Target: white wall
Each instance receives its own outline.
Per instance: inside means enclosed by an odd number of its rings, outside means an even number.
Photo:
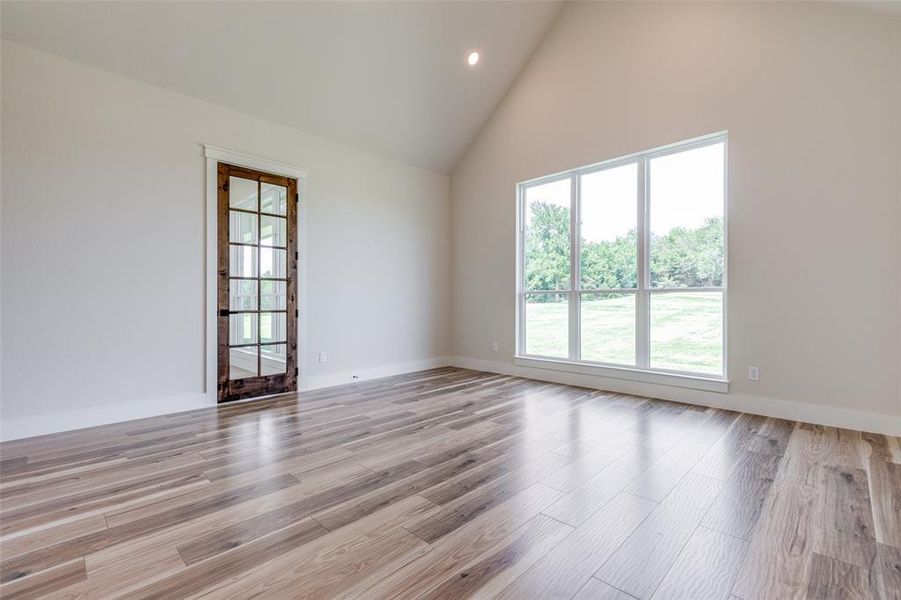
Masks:
[[[349,381],[354,373],[364,377],[443,364],[449,349],[449,179],[282,126],[3,41],[2,52],[2,391],[2,439],[6,439],[204,406],[213,400],[204,394],[205,174],[203,142],[303,167],[309,172],[305,202],[306,329],[300,332],[302,384],[308,387]],[[313,362],[319,351],[328,351],[328,363]]]
[[[817,3],[624,3],[570,3],[498,110],[465,154],[452,176],[453,250],[453,343],[455,363],[789,417],[901,433],[901,115],[901,23],[882,14]],[[705,393],[598,378],[561,376],[512,366],[514,343],[515,183],[524,180],[720,130],[729,130],[729,395]],[[761,367],[760,382],[745,379],[748,364]],[[501,341],[501,353],[490,351],[493,340]]]
[[[285,127],[6,42],[2,46],[0,250],[2,254],[0,436],[5,439],[207,405],[204,386],[204,165],[201,144],[210,143],[307,168],[306,244],[307,326],[302,336],[302,383],[315,386],[442,363],[451,348],[459,364],[901,434],[901,26],[884,15],[819,4],[717,4],[577,3],[569,5],[510,93],[460,162],[453,176],[450,206],[447,176],[412,168]],[[731,393],[722,395],[514,368],[514,185],[518,181],[722,129],[730,130],[730,277],[729,320]],[[749,383],[743,375],[748,364],[761,366],[761,382]],[[320,350],[329,351],[329,363],[313,362]]]

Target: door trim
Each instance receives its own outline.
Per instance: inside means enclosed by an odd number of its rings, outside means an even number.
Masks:
[[[300,315],[296,325],[298,348],[296,360],[300,370],[297,388],[305,387],[306,345],[302,341],[307,330],[306,306],[305,263],[306,249],[305,220],[307,199],[306,194],[307,171],[301,167],[211,145],[203,144],[206,163],[206,180],[205,191],[206,199],[205,244],[204,365],[203,393],[209,405],[218,404],[218,197],[218,163],[221,162],[297,179],[298,197],[296,216],[297,249],[298,255],[296,282],[297,307]]]

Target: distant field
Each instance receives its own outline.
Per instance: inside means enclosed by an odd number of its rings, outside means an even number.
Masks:
[[[651,367],[658,368],[716,374],[722,373],[722,310],[721,293],[666,293],[651,295]],[[630,294],[611,297],[584,297],[581,303],[582,317],[582,359],[587,360],[628,365],[634,365],[635,341],[635,295]],[[530,303],[526,310],[526,350],[528,354],[565,357],[567,353],[567,302]]]

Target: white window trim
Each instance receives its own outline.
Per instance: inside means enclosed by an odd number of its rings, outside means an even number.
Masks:
[[[557,371],[638,382],[686,388],[712,392],[727,393],[729,384],[728,380],[716,377],[699,376],[661,370],[640,369],[631,367],[586,362],[575,362],[562,359],[541,358],[530,356],[516,356],[513,363],[517,366],[546,369]]]
[[[551,369],[560,371],[724,393],[728,392],[728,196],[728,131],[721,131],[590,165],[520,182],[516,189],[516,339],[514,363],[519,366]],[[621,291],[636,295],[636,366],[601,363],[576,359],[580,353],[580,317],[581,281],[579,272],[581,244],[579,213],[580,206],[578,186],[582,175],[635,162],[639,170],[638,209],[639,228],[638,233],[639,288]],[[649,217],[647,202],[647,162],[653,158],[714,144],[724,143],[724,234],[724,267],[722,288],[673,288],[651,289],[647,265]],[[570,269],[571,280],[569,289],[558,292],[568,296],[569,324],[569,359],[525,354],[525,281],[525,190],[531,187],[566,179],[571,181]],[[664,370],[649,367],[650,294],[656,293],[683,292],[688,291],[723,292],[723,375]],[[618,290],[598,290],[604,292],[614,292]]]
[[[302,335],[306,330],[306,293],[304,261],[305,257],[306,189],[307,171],[300,167],[211,145],[203,144],[206,163],[206,236],[205,371],[204,394],[210,404],[217,404],[218,331],[217,327],[218,257],[218,163],[221,162],[296,179],[299,199],[297,206],[297,239],[298,261],[296,290],[299,315],[297,332],[298,348],[297,364],[300,368],[299,389],[304,378],[306,345],[302,343]]]

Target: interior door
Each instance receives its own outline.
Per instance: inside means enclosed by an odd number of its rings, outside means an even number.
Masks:
[[[297,301],[296,297],[297,245],[297,180],[222,163],[218,167],[218,401],[222,402],[297,390]]]

